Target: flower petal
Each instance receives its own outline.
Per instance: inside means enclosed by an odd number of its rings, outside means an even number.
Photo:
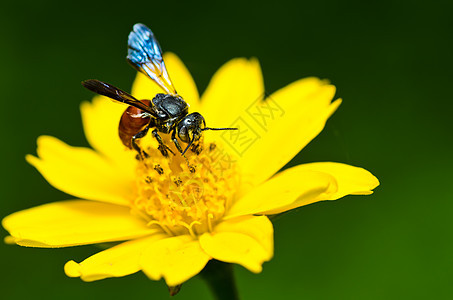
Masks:
[[[368,171],[362,168],[340,163],[328,162],[322,162],[318,163],[312,163],[300,165],[291,169],[298,169],[298,172],[321,172],[329,175],[336,180],[336,189],[332,189],[327,192],[320,195],[316,201],[329,200],[335,200],[348,195],[368,195],[373,193],[373,189],[379,185],[379,180]],[[265,214],[274,214],[279,213],[299,207],[308,204],[304,199],[300,198],[288,206],[266,211]]]
[[[142,269],[147,276],[154,280],[158,280],[164,278],[168,286],[175,286],[181,284],[197,274],[202,270],[211,257],[204,253],[199,244],[198,240],[194,240],[189,236],[178,236],[160,240],[144,251],[141,261],[141,265]]]
[[[266,216],[245,216],[247,217],[237,218],[220,223],[215,229],[213,233],[205,233],[200,238],[200,243],[203,250],[215,259],[227,262],[240,264],[251,271],[257,273],[261,272],[262,268],[262,263],[271,259],[273,255],[273,228],[272,224]]]
[[[118,134],[118,128],[120,119],[127,106],[114,102],[108,98],[103,96],[95,96],[91,102],[83,102],[81,105],[81,111],[84,130],[87,139],[91,146],[100,153],[116,164],[118,168],[127,173],[133,174],[135,163],[135,152],[130,150],[122,144]]]
[[[105,159],[91,149],[79,147],[72,147],[53,137],[47,136],[42,136],[37,139],[38,147],[37,151],[39,158],[29,155],[26,157],[27,161],[35,167],[51,185],[62,191],[77,197],[86,199],[125,205],[129,204],[129,198],[132,191],[133,181],[133,174],[128,173],[119,168],[113,163]]]
[[[305,205],[324,200],[335,200],[349,194],[359,195],[360,194],[370,194],[372,190],[379,184],[378,180],[370,173],[364,169],[340,163],[324,162],[299,165],[286,170],[278,174],[268,181],[257,187],[233,204],[227,216],[228,219],[239,215],[258,214],[276,214]]]
[[[264,101],[257,103],[241,116],[241,121],[237,127],[241,129],[235,132],[231,131],[229,135],[223,136],[232,151],[239,154],[239,163],[244,175],[244,180],[254,186],[264,182],[279,170],[287,163],[321,131],[330,115],[335,111],[340,104],[339,100],[331,103],[335,93],[335,87],[315,78],[308,78],[296,82],[274,93]]]
[[[164,234],[156,234],[149,237],[143,238],[122,243],[118,245],[91,256],[80,263],[77,263],[72,260],[67,262],[64,268],[68,277],[79,277],[83,280],[88,282],[111,277],[120,277],[135,273],[141,269],[139,262],[143,251],[156,241],[167,236]]]
[[[319,201],[319,197],[326,193],[337,192],[337,184],[334,178],[328,174],[322,172],[306,170],[301,170],[297,167],[293,167],[282,172],[266,182],[253,189],[235,202],[227,213],[226,218],[231,218],[243,215],[258,214],[264,214],[268,211],[280,209],[291,205],[297,200],[304,204],[303,205]]]
[[[180,95],[190,104],[191,108],[190,107],[191,112],[199,110],[200,105],[199,94],[195,83],[190,73],[184,64],[176,54],[170,52],[166,52],[163,57],[170,77],[179,95]],[[132,88],[132,95],[139,99],[152,99],[158,93],[163,93],[164,91],[154,82],[148,77],[142,73],[138,72]]]
[[[47,204],[14,213],[4,218],[2,222],[3,227],[6,229],[19,245],[32,247],[55,248],[115,241],[119,241],[131,239],[155,233],[157,229],[151,229],[146,226],[146,222],[132,215],[127,207],[120,206],[111,204],[81,200],[76,200],[72,201],[65,201]]]
[[[206,119],[208,127],[229,127],[240,115],[244,113],[245,109],[256,101],[262,100],[264,95],[264,85],[261,71],[259,63],[257,59],[252,59],[238,58],[229,61],[225,64],[215,73],[202,97],[201,106],[202,104],[202,113]]]

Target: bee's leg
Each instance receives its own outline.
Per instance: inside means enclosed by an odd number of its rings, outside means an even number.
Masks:
[[[164,143],[162,139],[158,133],[157,129],[155,129],[152,131],[152,135],[155,137],[159,144],[158,148],[164,157],[168,157],[168,151],[169,151],[174,155],[173,151],[167,146]]]
[[[176,129],[172,131],[172,133],[171,137],[173,142],[176,146],[179,152],[182,154],[183,152],[182,148],[179,143],[176,137]]]
[[[183,156],[191,173],[195,173],[196,170],[194,166],[190,164],[187,158],[183,152],[183,150],[176,137],[176,130],[177,129],[173,130],[171,137],[173,142],[176,146],[181,155]]]
[[[138,151],[138,155],[141,160],[143,160],[143,158],[146,158],[150,156],[142,149],[140,147],[137,143],[138,141],[138,139],[143,138],[147,133],[149,129],[149,126],[147,126],[147,127],[132,137],[131,144],[134,150]]]

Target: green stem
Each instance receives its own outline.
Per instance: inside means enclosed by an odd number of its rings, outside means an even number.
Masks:
[[[216,300],[239,300],[239,297],[237,289],[234,278],[233,269],[233,265],[228,263],[221,262],[216,260],[211,260],[206,266],[200,274],[205,281],[208,285],[214,295]]]

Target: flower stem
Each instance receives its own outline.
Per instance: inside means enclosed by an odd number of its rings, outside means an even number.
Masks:
[[[239,297],[237,289],[234,278],[233,269],[233,265],[228,263],[221,262],[216,260],[211,260],[206,266],[200,274],[207,284],[214,295],[216,300],[239,300]]]

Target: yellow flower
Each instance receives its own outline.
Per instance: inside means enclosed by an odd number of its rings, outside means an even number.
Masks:
[[[191,112],[198,111],[204,116],[209,127],[238,127],[239,131],[205,131],[201,154],[187,151],[188,162],[197,170],[192,174],[183,158],[178,154],[166,158],[161,155],[151,135],[142,139],[142,145],[151,157],[137,161],[134,153],[122,145],[117,132],[119,118],[126,107],[114,103],[102,96],[95,97],[92,103],[84,102],[81,107],[85,134],[93,149],[72,147],[52,137],[42,135],[38,140],[37,157],[27,155],[27,161],[39,170],[51,185],[79,199],[47,204],[15,213],[5,218],[2,225],[11,233],[7,240],[23,246],[51,248],[124,241],[116,246],[100,252],[79,263],[70,260],[65,266],[66,275],[89,281],[128,275],[141,270],[154,281],[163,278],[169,286],[179,285],[200,272],[210,259],[239,264],[256,274],[262,270],[262,264],[273,257],[273,227],[267,216],[322,200],[334,200],[349,194],[368,195],[380,182],[365,169],[332,162],[304,164],[276,173],[321,131],[329,117],[339,106],[340,100],[332,101],[336,87],[316,78],[308,78],[297,81],[274,93],[263,101],[264,89],[261,71],[257,60],[235,59],[224,65],[214,76],[201,100],[191,76],[181,61],[173,54],[167,52],[165,59],[169,72],[178,91],[190,105]],[[139,99],[151,98],[160,91],[154,83],[139,73],[132,88],[132,94]]]

